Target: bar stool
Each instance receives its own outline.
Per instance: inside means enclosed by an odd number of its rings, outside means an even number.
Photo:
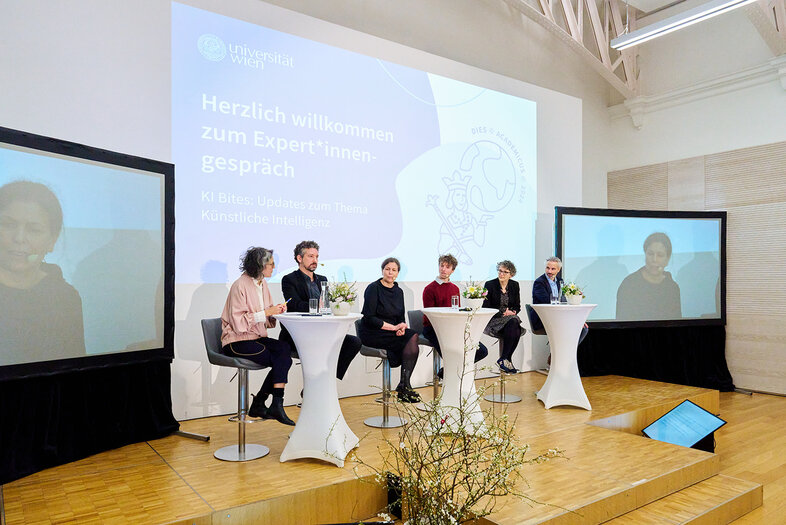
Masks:
[[[439,379],[438,374],[442,364],[441,357],[429,340],[423,336],[424,323],[423,320],[423,314],[421,310],[409,310],[407,313],[410,328],[419,333],[418,341],[418,345],[431,348],[433,371],[432,383],[433,393],[433,399],[436,400],[439,394]],[[418,409],[423,410],[427,410],[427,405],[421,402],[417,404]]]
[[[525,304],[525,307],[530,324],[530,329],[531,327],[532,334],[539,335],[547,335],[544,326],[536,330],[534,327],[536,323],[534,320],[538,316],[530,304]]]
[[[247,417],[248,409],[248,370],[259,370],[265,368],[247,359],[231,357],[221,354],[221,344],[222,322],[220,318],[201,319],[203,335],[209,363],[216,365],[236,368],[238,375],[238,411],[236,416],[229,420],[238,422],[238,445],[230,445],[217,450],[213,455],[218,459],[226,461],[234,461],[238,462],[254,460],[265,456],[271,452],[269,448],[263,445],[253,444],[246,444],[245,425],[256,421]]]
[[[500,369],[500,389],[499,393],[494,393],[484,396],[485,400],[496,403],[513,403],[520,402],[522,398],[519,396],[512,394],[506,394],[506,377],[509,375]],[[523,337],[527,332],[526,328],[522,327],[521,337]],[[497,343],[500,347],[501,351],[501,338],[495,338]]]
[[[391,391],[391,370],[385,349],[370,347],[362,344],[360,351],[362,355],[381,359],[382,369],[382,397],[383,415],[365,419],[363,423],[370,427],[379,428],[395,428],[403,426],[408,422],[404,419],[396,416],[390,416],[389,414]],[[358,334],[362,318],[355,320],[355,329]]]

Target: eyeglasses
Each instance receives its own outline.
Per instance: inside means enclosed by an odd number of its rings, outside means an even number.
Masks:
[[[275,262],[270,262],[265,265],[266,267],[270,267],[275,268]]]
[[[511,272],[508,270],[502,269],[498,269],[498,273],[506,274],[510,274]]]

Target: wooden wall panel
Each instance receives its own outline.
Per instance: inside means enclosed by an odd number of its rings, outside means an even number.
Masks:
[[[735,385],[739,388],[782,394],[786,392],[786,325],[783,316],[765,315],[727,315],[727,363],[734,379]]]
[[[653,165],[608,173],[607,184],[607,190],[608,208],[617,209],[637,209],[668,210],[668,174],[667,163]]]
[[[786,317],[786,228],[784,224],[785,203],[780,203],[736,207],[727,209],[727,313],[737,315],[777,315]],[[786,187],[786,178],[781,184]]]
[[[668,162],[667,166],[668,188],[668,210],[680,210],[701,211],[705,210],[705,166],[703,157]]]
[[[725,209],[730,207],[783,202],[786,201],[786,142],[782,142],[705,156],[705,165],[706,209]]]
[[[726,358],[736,386],[758,391],[786,394],[786,230],[784,218],[786,214],[786,142],[777,143],[608,173],[608,207],[613,208],[668,210],[726,210],[728,214],[727,231],[727,331]]]

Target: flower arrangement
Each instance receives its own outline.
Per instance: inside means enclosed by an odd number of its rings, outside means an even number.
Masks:
[[[505,412],[481,409],[479,402],[488,386],[479,388],[475,398],[461,399],[458,407],[442,408],[439,398],[429,403],[429,411],[420,411],[412,405],[394,401],[394,406],[409,422],[396,433],[392,433],[385,438],[386,443],[377,448],[383,463],[365,460],[357,451],[347,459],[355,463],[354,472],[362,479],[370,479],[389,488],[396,496],[385,510],[402,518],[405,523],[423,525],[453,525],[472,522],[493,512],[502,496],[512,495],[534,503],[538,503],[521,491],[528,486],[522,470],[527,465],[542,463],[550,459],[564,457],[563,451],[555,449],[545,450],[535,455],[529,454],[529,445],[518,440],[515,429],[516,421]],[[473,313],[466,322],[464,337],[465,351],[473,350],[469,329]]]
[[[479,282],[471,281],[471,280],[467,283],[466,287],[462,293],[462,297],[469,299],[483,299],[487,296],[488,292]]]
[[[350,284],[346,280],[343,282],[336,282],[330,283],[328,292],[330,303],[339,303],[343,302],[351,304],[357,299],[356,282]]]
[[[578,285],[571,281],[564,283],[561,289],[562,293],[566,296],[581,296],[583,299],[585,296],[582,290]]]

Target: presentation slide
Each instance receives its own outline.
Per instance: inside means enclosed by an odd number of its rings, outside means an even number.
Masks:
[[[656,440],[686,447],[691,447],[708,435],[722,427],[726,422],[718,417],[690,401],[686,400],[647,427],[642,432],[646,436]]]
[[[252,244],[276,250],[277,268],[273,282],[296,265],[291,250],[302,239],[320,243],[320,272],[330,279],[371,281],[380,277],[380,260],[392,255],[402,260],[401,281],[429,281],[435,277],[437,255],[452,252],[460,262],[454,280],[485,279],[495,275],[495,264],[502,259],[514,260],[522,275],[532,275],[536,207],[537,127],[535,102],[331,46],[178,3],[172,3],[172,156],[178,172],[176,184],[177,283],[226,282],[227,273],[209,271],[224,264],[236,275],[237,259]]]
[[[562,275],[564,280],[576,282],[585,292],[586,301],[598,305],[589,316],[589,321],[644,321],[721,319],[721,277],[723,214],[697,213],[691,217],[690,212],[668,213],[642,212],[627,212],[619,210],[583,210],[578,213],[567,211],[558,213],[558,227],[563,263]]]
[[[164,176],[18,146],[3,140],[4,134],[0,134],[0,312],[0,366],[20,364],[163,347],[164,263],[163,236],[164,206]]]

